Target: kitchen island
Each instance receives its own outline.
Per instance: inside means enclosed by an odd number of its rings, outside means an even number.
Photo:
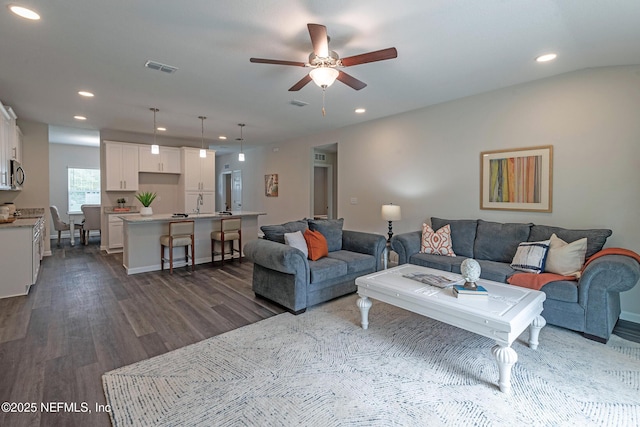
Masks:
[[[187,219],[195,221],[195,264],[209,263],[212,261],[210,233],[214,228],[214,224],[225,218],[242,218],[242,241],[243,245],[250,241],[258,238],[258,216],[266,213],[258,212],[232,211],[231,215],[215,214],[191,214],[186,218],[175,218],[170,214],[156,214],[148,216],[136,215],[122,215],[123,225],[123,263],[128,275],[152,271],[161,270],[160,251],[160,236],[168,234],[169,222]],[[174,268],[185,265],[184,254],[184,247],[174,248]]]

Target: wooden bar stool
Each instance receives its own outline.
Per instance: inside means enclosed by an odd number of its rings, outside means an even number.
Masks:
[[[161,270],[164,270],[164,262],[169,261],[171,274],[173,271],[173,248],[183,246],[185,247],[185,260],[188,266],[189,257],[191,260],[192,270],[195,270],[195,254],[194,231],[194,226],[195,222],[192,220],[185,220],[181,221],[175,221],[169,222],[169,234],[160,236],[161,250]],[[168,247],[169,251],[169,259],[167,260],[164,255],[165,247]],[[191,256],[189,256],[189,246],[191,246]]]
[[[238,259],[241,264],[242,252],[241,223],[241,218],[228,218],[219,220],[220,225],[218,230],[214,229],[211,233],[211,240],[212,262],[214,261],[216,255],[221,255],[222,265],[224,265],[225,255],[225,243],[230,242],[231,244],[230,253],[232,260],[234,252],[238,252],[239,256]],[[221,252],[215,252],[215,242],[217,241],[221,242]],[[238,239],[238,249],[234,249],[234,241]]]

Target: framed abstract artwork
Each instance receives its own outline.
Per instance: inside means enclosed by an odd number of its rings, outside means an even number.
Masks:
[[[539,147],[521,148],[506,150],[485,151],[481,153],[481,193],[480,208],[490,210],[510,210],[548,212],[552,212],[552,180],[553,146],[540,146]]]
[[[278,197],[278,174],[266,174],[265,177],[265,195],[268,197]]]

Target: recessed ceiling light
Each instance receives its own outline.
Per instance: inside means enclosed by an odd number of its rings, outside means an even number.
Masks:
[[[74,118],[74,119],[82,121],[86,120],[87,118],[84,116],[79,115],[75,115]]]
[[[221,135],[217,138],[220,140],[226,140],[227,138],[226,136],[222,135]]]
[[[362,114],[366,112],[366,109],[364,108],[357,108],[356,110],[355,108],[355,113],[360,114]]]
[[[550,54],[539,55],[541,56],[536,57],[536,61],[539,62],[547,62],[556,59],[557,55],[558,54],[552,53],[548,53]]]
[[[86,91],[79,91],[78,94],[84,97],[94,97],[94,94],[90,92]]]
[[[160,131],[165,131],[168,130],[164,127],[157,127],[157,130]]]
[[[15,5],[10,5],[8,6],[10,10],[10,11],[17,15],[26,19],[33,20],[38,20],[40,19],[40,15],[34,11],[30,9],[21,6]]]

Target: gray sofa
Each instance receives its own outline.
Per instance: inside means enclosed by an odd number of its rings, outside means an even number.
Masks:
[[[276,225],[260,227],[266,238],[251,241],[244,246],[244,255],[254,263],[252,288],[255,294],[279,304],[294,314],[302,313],[310,306],[356,291],[355,279],[360,276],[375,272],[382,268],[382,255],[387,242],[383,236],[374,234],[347,230],[342,230],[342,220],[305,220]],[[284,233],[303,231],[308,227],[313,230],[320,231],[327,240],[329,255],[312,262],[301,251],[284,243]]]
[[[587,237],[587,259],[602,249],[612,230],[603,229],[573,230],[529,223],[501,223],[479,220],[450,220],[432,217],[431,226],[435,231],[450,223],[452,247],[456,257],[420,253],[421,241],[421,231],[406,233],[393,236],[391,243],[392,248],[398,255],[400,264],[409,263],[460,274],[460,265],[465,258],[475,258],[482,268],[481,278],[506,283],[508,278],[518,272],[509,266],[520,242],[548,240],[553,233],[568,243]],[[576,286],[576,281],[557,281],[545,284],[541,289],[546,295],[542,316],[550,324],[581,332],[587,338],[606,343],[621,313],[620,302],[620,293],[632,289],[640,278],[640,266],[634,258],[622,255],[606,255],[597,258],[588,264]]]

